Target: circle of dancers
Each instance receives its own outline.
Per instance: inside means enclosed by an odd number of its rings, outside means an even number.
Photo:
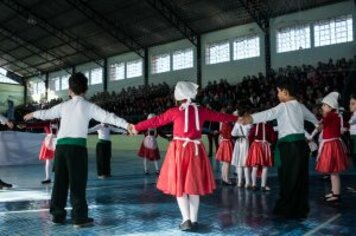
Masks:
[[[111,149],[110,132],[133,135],[145,134],[137,155],[143,159],[144,174],[149,174],[148,161],[154,162],[155,172],[158,176],[157,189],[164,193],[175,197],[182,217],[179,229],[186,231],[194,231],[199,228],[198,217],[200,197],[214,192],[216,185],[213,170],[202,140],[203,124],[208,121],[220,123],[220,128],[217,132],[220,136],[216,158],[221,164],[222,185],[227,186],[233,185],[250,190],[271,191],[267,183],[268,169],[277,166],[280,192],[272,213],[278,217],[304,219],[309,214],[309,158],[312,151],[318,150],[316,169],[319,173],[330,176],[331,190],[320,197],[325,204],[336,205],[341,202],[341,183],[339,174],[345,171],[349,166],[349,153],[356,165],[356,95],[351,95],[350,104],[351,117],[347,126],[339,113],[339,95],[336,91],[329,94],[322,100],[323,119],[319,120],[298,100],[297,81],[290,79],[283,79],[277,85],[277,96],[280,102],[277,106],[265,111],[253,113],[247,108],[241,108],[233,113],[226,107],[222,107],[221,112],[216,112],[194,102],[199,86],[191,82],[181,81],[176,84],[174,94],[176,105],[159,115],[150,114],[146,120],[134,125],[88,101],[84,97],[88,89],[88,79],[81,73],[75,73],[69,79],[69,95],[71,99],[47,110],[39,110],[24,116],[25,122],[33,119],[44,120],[40,123],[25,123],[17,126],[21,128],[42,128],[46,134],[39,153],[39,159],[45,161],[45,178],[41,184],[51,183],[51,164],[54,159],[54,181],[50,204],[50,213],[55,224],[66,224],[67,213],[65,209],[69,190],[72,207],[72,224],[76,227],[92,226],[94,220],[88,216],[88,207],[86,199],[86,192],[88,173],[87,133],[98,132],[96,151],[98,178],[103,179],[111,177]],[[160,154],[157,141],[158,135],[170,140],[162,167],[159,171]],[[168,124],[173,124],[173,137],[160,134],[159,128]],[[341,137],[348,128],[351,136],[351,147],[348,151]],[[310,134],[304,130],[304,120],[313,124],[315,130]],[[231,164],[236,170],[236,183],[232,182],[229,176]],[[14,124],[1,115],[0,122],[12,129]],[[91,118],[101,123],[88,129]],[[10,188],[13,186],[0,180],[0,188]],[[319,149],[313,140],[319,134]],[[273,128],[271,121],[277,120],[277,127]],[[260,186],[257,186],[257,177],[261,177]]]

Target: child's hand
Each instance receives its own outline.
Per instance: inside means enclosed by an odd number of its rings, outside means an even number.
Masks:
[[[252,124],[253,120],[252,116],[250,115],[246,115],[244,116],[239,118],[238,121],[239,123],[243,125]]]
[[[13,129],[14,126],[12,122],[8,121],[5,123],[10,129]]]
[[[21,124],[16,126],[18,127],[16,128],[20,129],[24,129],[26,126]]]
[[[33,119],[33,113],[29,113],[24,116],[24,120],[27,121]]]

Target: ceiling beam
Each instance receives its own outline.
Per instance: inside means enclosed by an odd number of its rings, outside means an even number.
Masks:
[[[198,43],[197,40],[198,33],[193,30],[186,21],[184,21],[182,17],[177,14],[165,1],[161,0],[146,0],[147,3],[161,15],[173,26],[181,33],[182,33],[184,37],[188,39],[193,45],[197,46]]]
[[[43,72],[34,67],[31,66],[23,62],[20,62],[26,65],[28,67],[21,66],[17,64],[12,64],[12,66],[16,66],[16,67],[21,69],[22,70],[27,71],[29,73],[33,73],[35,72],[28,70],[31,69],[32,69],[36,71],[35,73],[38,74],[44,73]],[[9,54],[1,49],[0,48],[0,53],[3,54],[5,54],[12,58],[17,59],[17,58],[12,55]],[[1,55],[0,54],[0,58],[2,58],[4,60],[8,61],[8,59]],[[18,72],[15,70],[13,70],[13,72]],[[6,69],[7,71],[7,68],[3,68]]]
[[[269,25],[269,14],[261,9],[261,8],[257,6],[261,6],[259,5],[262,4],[260,1],[256,2],[256,0],[238,0],[243,6],[249,14],[262,30],[262,31],[266,32],[267,29],[268,31]]]
[[[49,23],[44,19],[35,14],[28,8],[22,5],[15,0],[0,0],[0,2],[15,12],[20,16],[26,20],[30,18],[33,19],[35,26],[39,27],[46,31],[54,37],[64,42],[68,43],[69,46],[75,50],[81,51],[84,56],[93,61],[97,64],[102,67],[103,65],[97,59],[104,57],[99,54],[95,48],[92,48],[86,45],[87,43],[80,39],[63,30],[61,30]]]
[[[137,54],[144,59],[144,53],[143,46],[132,37],[126,32],[122,28],[118,23],[110,20],[94,9],[82,0],[66,0],[69,4],[75,8],[84,15],[90,20],[100,27],[104,29],[104,31],[113,37],[129,49]]]
[[[69,64],[63,60],[58,58],[61,57],[52,52],[48,51],[47,52],[39,48],[35,45],[19,37],[13,33],[11,32],[2,25],[0,25],[0,34],[4,35],[5,37],[21,46],[35,55],[43,59],[52,64],[65,70],[69,73],[71,73],[71,70],[66,69],[65,67],[69,68],[74,66],[70,64]],[[15,63],[19,61],[24,61],[23,57],[18,59],[19,60],[10,61],[6,64],[10,64]],[[33,56],[32,54],[31,57]]]

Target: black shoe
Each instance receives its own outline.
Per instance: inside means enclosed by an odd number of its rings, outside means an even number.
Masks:
[[[334,206],[338,206],[340,204],[341,198],[340,200],[340,195],[333,194],[331,197],[325,199],[324,202],[325,203],[328,205]]]
[[[257,191],[259,189],[255,186],[251,186],[250,189],[252,191]]]
[[[179,229],[183,231],[187,231],[192,229],[192,224],[190,220],[186,220],[186,221],[182,223],[179,225]]]
[[[5,188],[11,188],[14,186],[11,184],[6,183],[1,180],[0,181],[0,189]]]
[[[65,218],[61,217],[53,217],[52,220],[53,223],[58,224],[65,224]]]
[[[149,172],[147,171],[144,172],[145,175],[149,175]]]
[[[237,173],[233,173],[234,176],[237,176]]]
[[[51,179],[49,179],[41,181],[41,184],[50,184],[51,183]]]
[[[320,199],[326,201],[326,200],[334,195],[332,191],[330,192],[329,193],[325,195],[320,197]]]
[[[234,185],[234,184],[230,182],[226,182],[222,180],[222,185],[225,186],[229,186]]]
[[[193,231],[197,231],[199,227],[198,222],[192,222],[192,226],[191,230]]]
[[[87,219],[77,221],[73,221],[73,226],[76,228],[90,227],[93,226],[94,220],[93,218],[85,218]]]
[[[267,192],[271,190],[270,187],[266,186],[262,187],[261,188],[262,193],[263,192]]]

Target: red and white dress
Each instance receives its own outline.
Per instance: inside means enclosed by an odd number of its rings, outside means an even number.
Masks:
[[[58,131],[58,126],[56,123],[50,122],[43,122],[41,123],[32,124],[28,124],[27,123],[26,128],[43,128],[46,134],[41,146],[39,157],[40,160],[50,160],[54,159],[55,153],[56,139],[56,135]]]
[[[246,165],[250,167],[273,167],[273,162],[271,150],[271,145],[276,139],[276,135],[273,129],[272,125],[264,123],[259,123],[254,125],[251,130],[249,136],[249,142],[251,143],[248,154]]]
[[[173,122],[173,132],[174,138],[170,143],[167,152],[159,177],[156,187],[164,193],[180,197],[184,194],[201,195],[211,194],[216,187],[214,176],[209,160],[206,154],[205,148],[201,140],[204,121],[229,122],[234,122],[238,119],[236,116],[215,112],[203,107],[199,107],[193,103],[183,103],[180,107],[176,107],[169,109],[164,113],[160,115],[139,123],[134,128],[140,132],[152,128],[156,128]]]
[[[151,161],[159,160],[160,158],[160,153],[157,142],[157,135],[158,137],[157,129],[150,129],[145,133],[145,137],[142,142],[138,153],[138,156],[142,158],[145,158]]]
[[[232,124],[230,123],[221,123],[220,134],[220,141],[218,149],[216,153],[216,160],[224,162],[231,163],[234,145],[233,146],[233,142],[231,134],[232,128]]]
[[[339,173],[345,171],[348,167],[347,150],[344,143],[341,139],[341,134],[342,120],[339,114],[333,111],[325,116],[321,122],[323,126],[322,135],[322,140],[319,147],[318,159],[316,167],[316,170],[321,173],[329,174],[334,173]]]

